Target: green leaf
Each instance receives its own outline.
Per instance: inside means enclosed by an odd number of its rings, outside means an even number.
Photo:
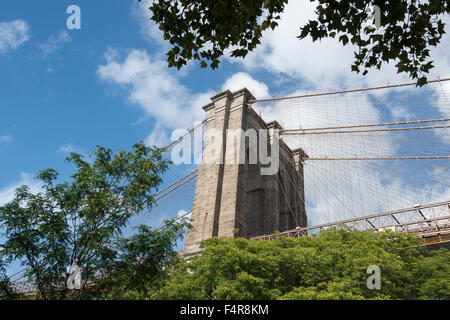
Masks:
[[[342,35],[339,37],[339,41],[341,41],[344,46],[349,42],[349,39],[347,35]]]

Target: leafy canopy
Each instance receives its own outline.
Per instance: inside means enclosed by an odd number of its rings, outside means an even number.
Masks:
[[[399,0],[395,1],[385,0],[310,0],[316,4],[316,17],[300,28],[298,39],[309,37],[315,42],[327,38],[337,38],[344,46],[351,44],[356,46],[355,59],[351,70],[358,73],[362,71],[364,75],[372,68],[380,69],[383,63],[396,62],[397,73],[407,73],[421,85],[426,84],[426,75],[433,66],[430,56],[430,48],[437,45],[445,32],[443,19],[450,11],[450,0]],[[277,27],[288,0],[154,0],[151,6],[152,17],[164,34],[164,39],[169,41],[171,47],[167,54],[169,67],[180,68],[191,60],[198,60],[203,68],[209,67],[216,69],[226,49],[230,49],[232,57],[244,57],[260,44],[263,31]],[[376,28],[366,23],[372,19],[374,5],[380,9],[380,24]]]
[[[423,241],[416,236],[391,232],[379,233],[330,229],[317,236],[296,239],[280,237],[273,241],[218,238],[207,239],[203,242],[204,250],[200,256],[196,256],[189,263],[181,262],[163,287],[151,296],[152,298],[163,299],[334,299],[431,299],[450,297],[450,267],[448,263],[450,259],[450,253],[445,249],[429,252],[420,246]],[[381,271],[381,288],[369,290],[367,286],[367,280],[371,274],[365,273],[370,265],[377,265]]]
[[[179,257],[173,250],[173,245],[183,234],[184,222],[178,223],[169,220],[165,230],[152,230],[146,226],[138,226],[136,234],[125,238],[122,233],[132,216],[140,212],[146,207],[150,209],[155,205],[153,193],[162,181],[160,176],[168,169],[168,162],[162,158],[163,149],[150,148],[140,143],[133,146],[131,151],[120,151],[115,154],[109,149],[100,146],[87,158],[80,154],[72,153],[66,160],[76,167],[68,182],[58,183],[58,173],[53,169],[47,169],[40,172],[37,178],[42,184],[42,191],[36,194],[32,193],[28,186],[19,187],[13,200],[0,208],[0,230],[6,241],[0,245],[0,296],[12,297],[9,282],[4,274],[4,268],[13,261],[20,261],[22,265],[31,267],[26,271],[26,277],[35,283],[41,298],[50,299],[79,298],[117,298],[131,290],[144,295],[148,287],[142,284],[156,283],[164,276],[165,270]],[[82,285],[81,290],[72,291],[67,288],[69,276],[67,268],[76,264],[81,270]]]

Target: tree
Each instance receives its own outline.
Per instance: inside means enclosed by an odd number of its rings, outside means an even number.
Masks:
[[[82,155],[73,152],[66,160],[75,166],[75,173],[71,175],[69,181],[58,183],[59,175],[55,169],[47,169],[40,172],[37,178],[42,184],[42,191],[34,195],[27,186],[18,187],[13,200],[0,208],[0,228],[6,241],[0,244],[0,262],[6,265],[12,261],[19,261],[30,268],[26,271],[27,278],[35,283],[41,298],[47,299],[88,298],[118,298],[130,290],[145,295],[147,287],[142,284],[158,283],[172,263],[178,259],[178,254],[173,251],[173,245],[182,235],[186,222],[168,221],[166,227],[160,230],[153,230],[145,226],[139,226],[135,234],[127,238],[122,233],[132,216],[147,208],[150,210],[155,204],[152,194],[162,181],[160,176],[168,169],[168,162],[162,158],[163,149],[150,148],[139,143],[134,145],[130,152],[120,151],[113,155],[112,150],[98,146],[88,159]],[[70,274],[67,269],[71,266],[77,266],[81,271],[81,290],[69,290]],[[2,284],[5,296],[9,285],[4,276]]]
[[[430,48],[437,45],[445,32],[442,17],[450,12],[450,0],[400,0],[396,1],[382,0],[351,0],[347,1],[331,0],[309,0],[316,3],[316,18],[301,26],[298,39],[309,37],[315,42],[325,38],[338,38],[342,45],[352,44],[356,46],[355,58],[351,70],[358,73],[362,71],[364,75],[372,68],[380,69],[383,63],[396,62],[397,73],[405,72],[414,79],[418,79],[418,85],[426,84],[426,75],[433,66],[430,56]],[[231,49],[231,57],[244,57],[260,44],[263,31],[276,28],[288,0],[155,0],[150,8],[153,14],[151,19],[157,23],[172,47],[168,52],[168,66],[180,68],[190,60],[198,60],[205,69],[208,65],[214,69],[218,67],[220,57],[224,55],[225,49]],[[374,27],[365,23],[380,14],[379,26]]]
[[[0,298],[12,300],[12,299],[16,299],[19,295],[15,293],[11,286],[11,284],[6,273],[6,268],[7,262],[0,258]]]
[[[450,298],[450,287],[448,283],[450,253],[445,249],[429,252],[421,246],[422,240],[417,236],[409,234],[350,230],[337,228],[324,231],[316,236],[294,239],[279,236],[275,241],[251,240],[235,238],[214,238],[203,241],[204,251],[188,263],[180,262],[176,267],[164,286],[151,296],[153,298],[164,299],[328,299],[423,299]],[[381,271],[381,289],[369,289],[366,282],[371,275],[367,273],[368,266],[377,265]]]

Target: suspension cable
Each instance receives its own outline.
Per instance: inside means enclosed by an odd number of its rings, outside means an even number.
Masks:
[[[276,98],[263,99],[259,99],[249,100],[248,103],[251,104],[258,102],[278,101],[283,100],[311,97],[323,96],[328,95],[332,95],[348,93],[361,92],[376,90],[401,87],[417,85],[416,81],[409,83],[405,83],[393,85],[380,86],[376,87],[364,88],[358,89],[344,90],[331,92],[319,93],[301,95],[284,97]],[[432,83],[450,81],[450,78],[441,79],[431,80],[426,83]]]

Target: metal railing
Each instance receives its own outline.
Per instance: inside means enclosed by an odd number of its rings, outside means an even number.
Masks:
[[[450,201],[446,201],[424,205],[419,205],[409,208],[391,211],[387,212],[349,219],[307,227],[303,227],[282,232],[275,235],[273,234],[254,237],[251,239],[260,240],[272,240],[281,235],[291,237],[309,236],[332,227],[345,226],[355,229],[362,230],[374,230],[381,231],[387,229],[398,232],[410,232],[417,233],[423,237],[427,237],[440,234],[450,233]]]

